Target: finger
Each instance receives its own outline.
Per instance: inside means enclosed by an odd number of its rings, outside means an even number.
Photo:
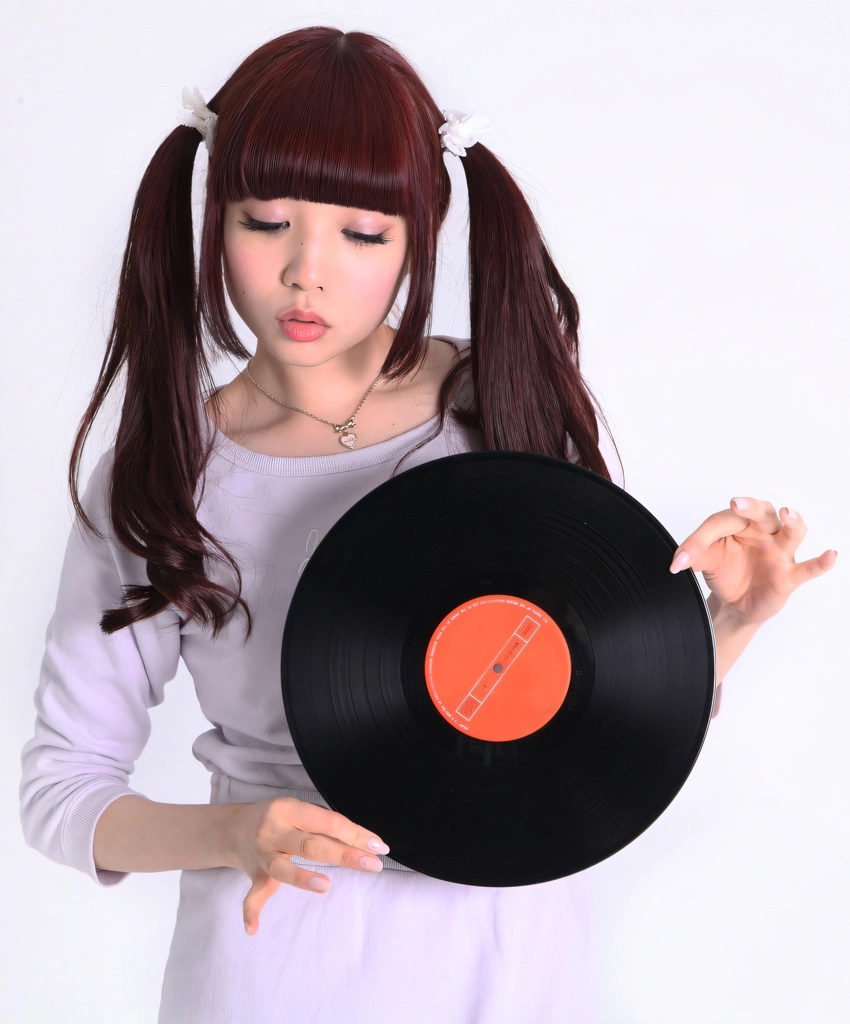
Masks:
[[[295,828],[302,831],[331,837],[352,848],[360,855],[364,852],[385,854],[389,852],[389,847],[373,832],[358,825],[342,814],[319,805],[296,800],[288,814],[289,820]]]
[[[271,874],[262,871],[254,881],[243,902],[243,921],[248,935],[254,935],[258,931],[260,914],[269,898],[277,892],[281,884],[287,884],[316,893],[324,893],[330,890],[331,880],[325,875],[319,874],[293,864],[287,855],[283,854],[271,861],[270,868]]]
[[[308,860],[320,862],[327,862],[352,869],[369,872],[377,872],[383,870],[383,865],[379,858],[372,854],[364,854],[362,849],[350,846],[335,838],[319,833],[296,833],[295,843],[300,841],[298,854]]]
[[[776,534],[784,526],[771,503],[751,498],[733,498],[730,502],[730,508],[713,514],[704,521],[701,526],[685,539],[674,552],[669,569],[674,574],[687,567],[700,571],[712,571],[713,566],[703,562],[697,565],[697,561],[717,541],[725,537],[740,534],[751,527],[769,534]]]
[[[807,534],[807,527],[802,517],[793,509],[782,507],[779,512],[780,518],[783,523],[783,528],[776,538],[776,544],[784,552],[793,556]]]
[[[743,518],[730,509],[710,515],[703,523],[676,548],[672,557],[669,571],[674,574],[685,568],[691,568],[710,571],[711,567],[703,564],[697,565],[698,559],[717,541],[725,537],[743,532],[750,527],[750,520]]]
[[[243,901],[243,918],[247,934],[252,935],[257,932],[259,925],[259,916],[267,900],[279,889],[281,881],[262,871],[254,881],[248,893]]]
[[[810,579],[819,577],[823,575],[835,566],[838,555],[837,551],[830,549],[819,556],[797,564],[793,567],[791,578],[795,588]]]
[[[773,505],[769,502],[749,497],[732,498],[729,505],[735,514],[761,527],[765,532],[773,534],[779,532],[783,525]]]

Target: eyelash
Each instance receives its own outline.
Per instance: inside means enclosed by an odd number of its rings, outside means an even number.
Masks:
[[[369,235],[353,232],[343,232],[348,235],[355,244],[355,247],[361,247],[365,245],[374,245],[385,244],[391,240],[381,235]],[[283,224],[262,222],[250,218],[248,222],[239,222],[250,231],[258,231],[269,234],[276,234],[283,226]]]

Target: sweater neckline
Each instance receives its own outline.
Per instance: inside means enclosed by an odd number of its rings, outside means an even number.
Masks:
[[[201,408],[206,422],[212,430],[214,439],[213,448],[224,460],[250,471],[277,476],[316,476],[355,470],[389,461],[424,439],[439,421],[439,413],[423,423],[403,433],[384,441],[336,454],[309,456],[274,456],[260,453],[242,446],[221,432],[209,417],[204,407],[210,396],[220,389],[221,385],[203,393]],[[464,344],[459,339],[443,336],[437,336],[453,343],[462,352]]]

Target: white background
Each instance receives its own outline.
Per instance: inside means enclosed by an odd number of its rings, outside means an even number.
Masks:
[[[274,36],[313,23],[375,32],[400,48],[421,71],[439,106],[484,112],[495,125],[486,142],[519,177],[582,310],[583,371],[609,416],[625,464],[626,486],[680,540],[740,494],[799,509],[809,527],[798,561],[834,548],[841,552],[835,570],[804,585],[754,639],[726,679],[722,710],[682,791],[657,822],[627,848],[589,871],[600,928],[605,1024],[835,1023],[850,998],[846,969],[850,838],[845,737],[850,706],[846,670],[847,449],[848,114],[848,16],[842,3],[489,3],[453,0],[336,3],[51,2],[5,5],[2,50],[2,330],[3,588],[2,855],[5,874],[1,969],[5,1018],[20,1024],[50,1020],[137,1024],[154,1021],[176,905],[179,873],[137,874],[108,890],[24,846],[17,815],[20,749],[33,732],[33,695],[70,524],[67,472],[71,441],[99,370],[133,198],[151,154],[176,122],[181,86],[198,86],[208,99],[249,51]],[[153,716],[153,735],[130,784],[153,799],[175,803],[207,802],[209,777],[189,751],[194,737],[207,728],[183,668]],[[434,324],[434,333],[465,334],[462,188],[457,188]],[[115,430],[114,407],[87,451],[86,473]],[[222,381],[241,367],[222,366]]]

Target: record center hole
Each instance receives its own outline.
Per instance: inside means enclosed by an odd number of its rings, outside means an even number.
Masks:
[[[493,671],[498,673],[502,671],[503,667],[500,663],[497,663],[493,665]]]

